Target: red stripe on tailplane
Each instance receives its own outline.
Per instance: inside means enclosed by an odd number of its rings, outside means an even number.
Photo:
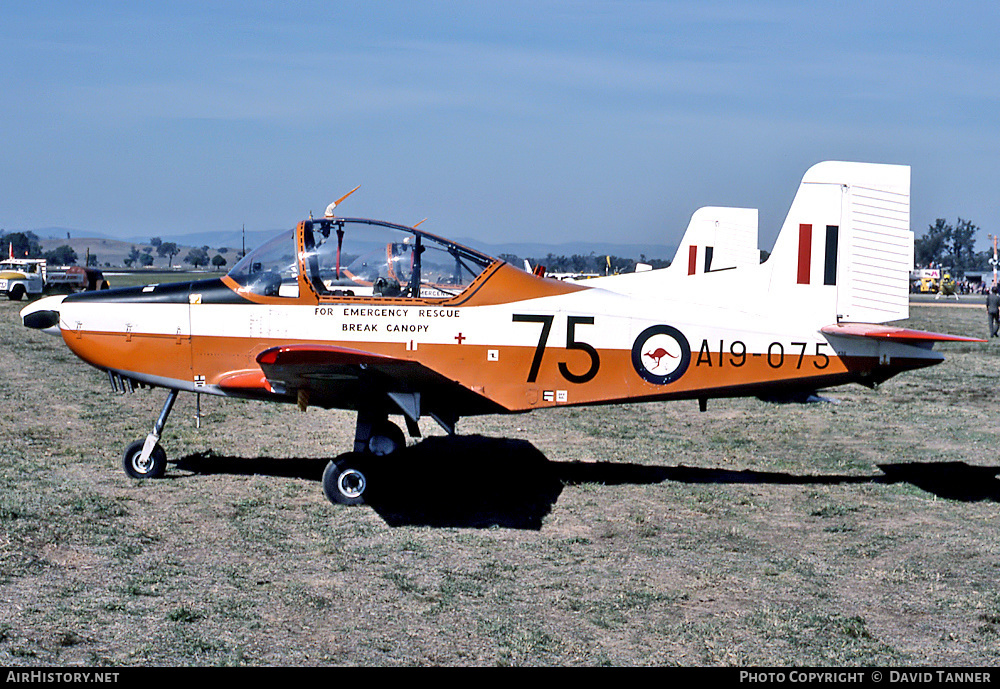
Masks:
[[[841,323],[820,328],[822,333],[832,335],[894,341],[913,344],[943,342],[987,342],[982,339],[944,334],[876,324],[854,323]]]

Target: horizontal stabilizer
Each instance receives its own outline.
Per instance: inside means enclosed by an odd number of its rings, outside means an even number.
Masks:
[[[883,325],[859,323],[841,323],[820,328],[822,333],[830,335],[865,338],[880,340],[887,340],[913,344],[943,342],[986,342],[981,339],[930,332]]]

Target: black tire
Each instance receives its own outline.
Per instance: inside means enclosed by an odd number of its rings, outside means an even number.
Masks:
[[[24,286],[21,284],[15,284],[8,293],[9,300],[14,301],[20,301],[24,296],[26,291]]]
[[[332,504],[346,505],[360,505],[365,503],[365,495],[369,488],[363,455],[356,453],[347,453],[330,461],[324,471],[322,479],[323,491]]]
[[[139,461],[145,441],[145,439],[139,439],[129,445],[123,454],[122,465],[126,474],[135,479],[150,479],[159,478],[164,475],[166,467],[166,453],[158,443],[154,448],[147,462],[141,464]]]
[[[391,455],[406,447],[406,437],[402,430],[395,424],[389,421],[385,421],[374,426],[368,444],[368,451],[371,455],[381,457]]]

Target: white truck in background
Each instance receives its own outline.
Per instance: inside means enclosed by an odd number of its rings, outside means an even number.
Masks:
[[[10,300],[19,301],[25,296],[39,296],[43,294],[47,275],[46,263],[45,259],[24,259],[8,258],[0,262],[0,294],[6,294]]]
[[[100,270],[76,266],[48,268],[46,259],[21,259],[10,257],[0,261],[0,295],[5,294],[9,300],[18,301],[25,297],[38,297],[45,293],[62,291],[67,292],[102,289],[106,289],[110,286]]]

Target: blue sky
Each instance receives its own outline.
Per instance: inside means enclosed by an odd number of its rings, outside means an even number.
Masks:
[[[286,228],[360,183],[361,188],[342,208],[342,213],[416,224],[438,234],[484,241],[597,241],[675,243],[695,208],[709,204],[761,208],[761,247],[769,249],[804,170],[830,158],[912,165],[911,225],[919,236],[936,217],[972,219],[986,233],[1000,232],[1000,3],[858,2],[304,2],[4,2],[0,6],[0,226],[9,231],[59,226],[120,236]]]

